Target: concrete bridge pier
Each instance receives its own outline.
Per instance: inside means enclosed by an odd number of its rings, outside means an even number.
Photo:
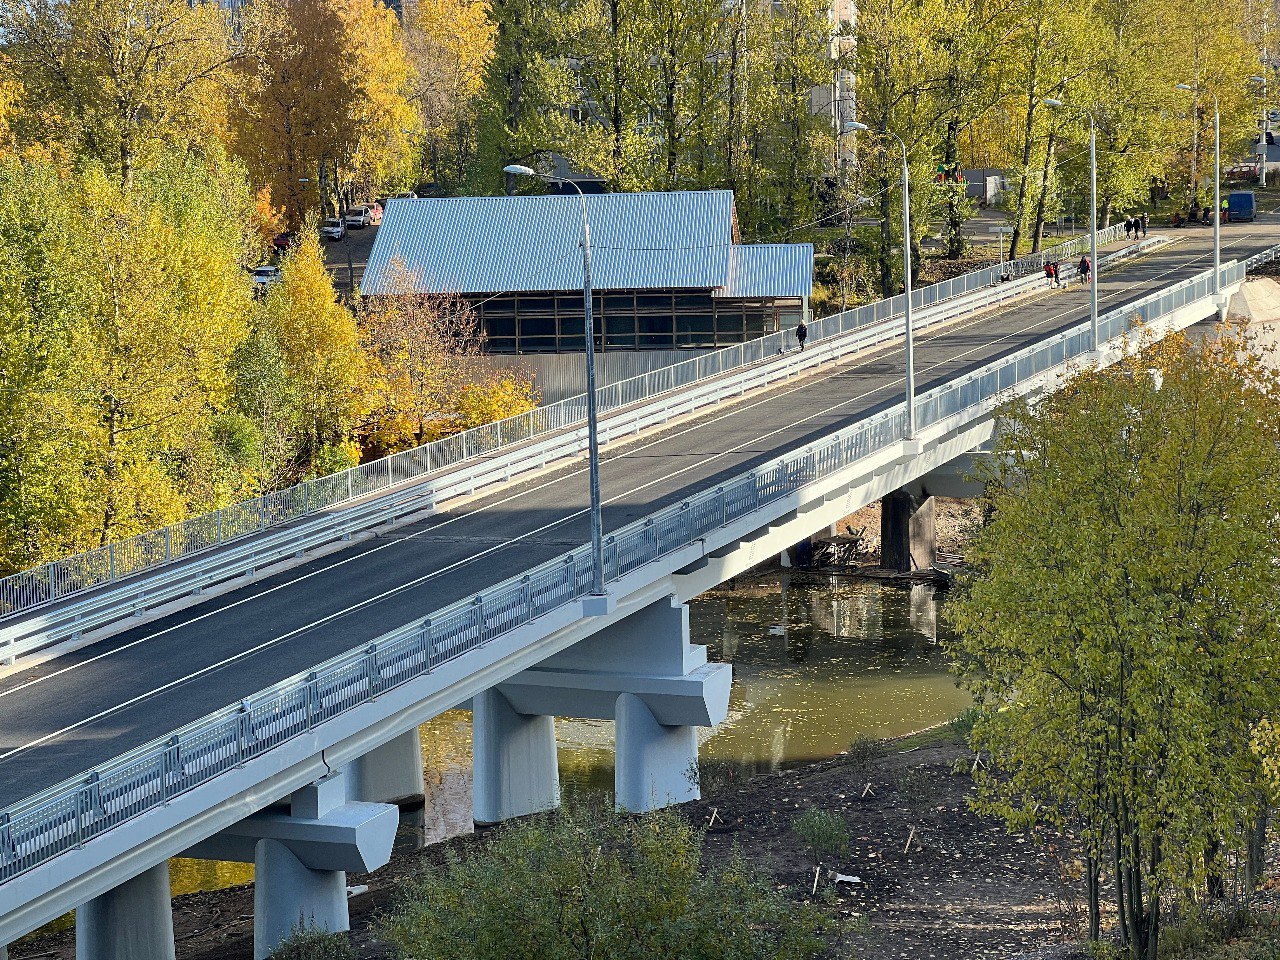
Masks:
[[[418,806],[424,801],[425,786],[421,743],[418,728],[403,733],[350,764],[346,769],[349,800],[395,804],[403,806]]]
[[[565,716],[615,720],[615,802],[619,808],[640,812],[699,797],[697,765],[697,727],[718,725],[727,714],[732,672],[729,664],[708,664],[705,647],[691,645],[687,606],[668,596],[624,618],[498,686],[497,690],[516,714],[527,716]],[[477,729],[482,716],[479,700],[475,701]]]
[[[553,714],[521,712],[515,708],[499,686],[476,695],[472,700],[473,730],[473,820],[480,824],[498,823],[515,817],[552,809],[559,805],[558,758]]]
[[[348,872],[368,872],[388,863],[399,819],[397,807],[383,803],[353,802],[347,798],[354,788],[342,771],[337,771],[293,793],[284,805],[259,812],[185,851],[184,856],[255,864],[254,917],[254,960],[265,960],[296,927],[303,926],[338,932],[350,929],[345,880]]]
[[[175,954],[169,868],[165,861],[111,890],[88,901],[76,909],[76,960],[174,960]],[[7,957],[7,951],[0,947],[0,957]]]
[[[934,498],[928,495],[914,493],[904,487],[887,495],[881,499],[881,566],[903,573],[915,570],[930,570],[936,561],[936,524]]]

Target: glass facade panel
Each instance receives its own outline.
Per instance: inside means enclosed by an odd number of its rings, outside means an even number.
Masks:
[[[802,313],[801,300],[727,300],[697,291],[642,291],[634,293],[612,291],[594,298],[593,312],[598,350],[709,348],[738,343],[778,330],[781,326],[793,327]],[[495,353],[581,352],[585,345],[582,300],[572,290],[550,294],[505,294],[490,298],[479,294],[474,299],[486,336],[485,350]]]

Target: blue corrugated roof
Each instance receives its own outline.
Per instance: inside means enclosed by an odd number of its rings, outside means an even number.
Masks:
[[[361,285],[363,293],[376,294],[394,291],[393,263],[400,259],[418,289],[444,293],[489,294],[516,291],[558,291],[579,289],[582,283],[580,199],[576,196],[477,197],[388,201]],[[593,287],[599,290],[656,289],[719,289],[730,283],[748,292],[716,295],[751,296],[808,296],[811,288],[812,247],[808,245],[764,245],[749,248],[734,244],[734,210],[731,190],[592,194],[585,197],[591,234]]]
[[[366,293],[385,292],[390,264],[397,256],[422,288],[443,292],[466,293],[569,290],[581,287],[581,206],[578,196],[521,196],[404,200],[388,202],[361,286]],[[595,289],[628,289],[662,287],[705,288],[719,285],[727,273],[733,226],[733,199],[731,191],[688,191],[682,192],[587,195],[586,200],[592,243],[592,278]]]
[[[775,298],[808,297],[811,291],[814,255],[812,244],[758,244],[754,245],[736,245],[731,248],[728,274],[723,286],[712,292],[713,296],[737,298]]]

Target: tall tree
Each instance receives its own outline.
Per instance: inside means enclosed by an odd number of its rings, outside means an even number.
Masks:
[[[246,162],[255,185],[269,187],[273,201],[284,206],[291,223],[296,226],[320,203],[351,202],[357,195],[368,196],[377,180],[399,168],[408,151],[414,120],[408,99],[409,67],[392,13],[375,0],[287,0],[259,8],[264,38],[245,70],[249,92],[232,105],[233,149]]]
[[[1134,960],[1155,960],[1164,904],[1203,891],[1219,850],[1242,848],[1268,783],[1253,743],[1255,727],[1280,706],[1276,683],[1280,572],[1274,559],[1280,549],[1280,382],[1248,342],[1226,335],[1207,345],[1172,337],[1108,370],[1084,372],[1058,393],[1005,410],[989,477],[988,522],[968,552],[973,569],[948,611],[960,634],[953,648],[962,681],[973,693],[979,716],[971,739],[992,765],[978,770],[979,808],[1019,825],[1082,826],[1091,939],[1101,935],[1101,872],[1110,873],[1120,940]]]
[[[411,99],[420,116],[421,140],[418,146],[420,179],[433,182],[442,193],[458,190],[476,153],[476,113],[486,65],[493,52],[495,26],[489,18],[485,0],[418,0],[405,20],[405,42],[410,61],[416,65],[411,82]]]
[[[4,64],[9,77],[20,83],[23,94],[21,134],[27,140],[64,142],[73,153],[94,159],[117,173],[123,185],[130,185],[139,158],[167,144],[201,146],[222,136],[227,86],[233,82],[233,67],[257,34],[252,15],[233,30],[232,14],[220,4],[167,0],[1,0],[0,29],[5,35]]]
[[[370,362],[361,347],[361,335],[353,313],[338,301],[315,230],[306,230],[284,261],[281,281],[270,288],[255,318],[268,342],[267,351],[278,350],[285,370],[296,420],[293,430],[297,445],[296,459],[301,477],[322,475],[358,463],[360,454],[353,440],[354,430],[369,409],[372,387]]]
[[[215,504],[236,486],[224,473],[210,422],[228,400],[227,362],[242,337],[250,299],[243,268],[244,230],[252,209],[247,189],[234,173],[207,161],[172,156],[138,175],[127,191],[112,172],[94,168],[66,176],[50,165],[10,162],[0,172],[0,206],[6,211],[0,250],[6,268],[0,310],[4,389],[0,393],[0,428],[6,438],[0,452],[0,554],[7,565],[24,566],[153,528]],[[40,195],[35,215],[22,213]]]

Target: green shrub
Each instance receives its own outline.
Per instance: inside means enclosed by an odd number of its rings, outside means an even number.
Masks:
[[[978,707],[968,706],[948,722],[948,727],[953,736],[960,741],[967,743],[979,715]]]
[[[271,960],[358,960],[347,933],[331,933],[325,930],[300,923],[293,928],[291,935],[282,942],[271,955]]]
[[[852,837],[847,822],[840,814],[815,808],[810,808],[792,821],[792,829],[800,838],[809,850],[815,861],[826,855],[839,855],[847,851]]]
[[[596,958],[643,960],[658,957],[682,957],[703,960],[803,960],[819,955],[823,925],[815,911],[788,902],[737,853],[705,868],[702,859],[702,834],[672,812],[630,817],[593,807],[537,816],[502,827],[483,843],[448,852],[444,866],[430,866],[406,885],[378,933],[402,957],[441,960],[565,960]]]

